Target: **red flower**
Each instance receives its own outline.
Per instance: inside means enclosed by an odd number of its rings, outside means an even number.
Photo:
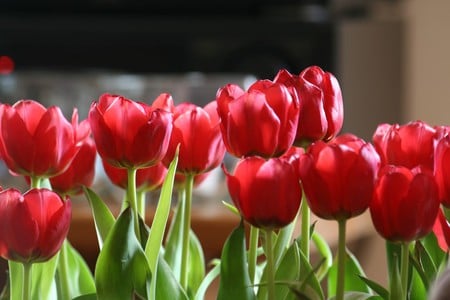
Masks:
[[[302,192],[297,173],[293,166],[286,159],[276,158],[266,160],[260,157],[254,156],[239,160],[235,167],[234,175],[229,174],[227,170],[223,168],[226,175],[226,181],[231,198],[244,219],[254,226],[266,229],[277,229],[285,226],[292,222],[297,214],[300,205]]]
[[[15,64],[12,58],[8,56],[0,56],[0,74],[3,75],[7,75],[13,72],[15,65]]]
[[[267,158],[280,156],[290,148],[294,141],[297,128],[299,112],[299,106],[297,96],[294,97],[284,85],[267,80],[258,80],[246,91],[233,84],[229,84],[219,89],[217,93],[218,113],[221,120],[220,126],[224,142],[229,153],[239,158],[248,156],[257,155]]]
[[[300,110],[298,127],[294,144],[300,146],[308,145],[312,142],[319,140],[323,140],[328,141],[337,135],[343,126],[343,102],[341,90],[338,82],[333,74],[323,71],[319,66],[310,66],[305,69],[297,76],[290,73],[284,69],[279,71],[274,80],[287,86],[294,89],[300,100]]]
[[[0,192],[0,256],[5,259],[17,261],[25,263],[30,262],[40,262],[48,260],[57,253],[68,233],[71,217],[71,203],[68,199],[65,201],[57,194],[47,189],[32,189],[22,195],[17,189],[8,189]]]
[[[90,187],[93,183],[95,175],[95,163],[97,154],[95,144],[92,138],[88,136],[85,140],[81,142],[81,146],[79,151],[76,155],[69,167],[64,173],[50,178],[50,182],[53,190],[63,195],[77,195],[83,193],[83,187]]]
[[[404,166],[411,169],[421,165],[433,171],[434,157],[434,151],[435,143],[440,135],[436,129],[421,121],[414,121],[403,125],[393,124],[395,125],[385,124],[380,124],[377,128],[373,136],[373,142],[375,147],[381,158],[382,165],[390,164],[395,165]]]
[[[155,189],[161,187],[167,173],[167,169],[161,162],[156,165],[144,168],[138,169],[136,172],[136,184],[137,190],[142,191],[154,190]],[[127,189],[128,185],[128,177],[127,170],[122,168],[118,168],[110,165],[104,160],[102,160],[102,164],[105,172],[108,177],[113,184],[123,189]]]
[[[217,167],[223,160],[225,153],[225,147],[222,140],[219,125],[219,119],[217,115],[217,105],[216,101],[212,101],[203,108],[190,103],[182,103],[176,106],[174,110],[173,130],[168,149],[167,154],[163,162],[168,166],[173,159],[177,146],[180,145],[177,172],[187,174],[187,173],[196,174],[207,172]]]
[[[380,171],[375,193],[370,208],[371,215],[374,226],[381,236],[388,240],[396,242],[410,242],[421,238],[428,234],[432,230],[440,205],[438,196],[438,192],[435,180],[431,172],[427,169],[415,168],[411,170],[402,166],[386,165]]]
[[[335,220],[346,219],[362,214],[368,207],[372,198],[375,185],[376,176],[379,166],[379,157],[372,145],[351,134],[346,134],[337,137],[328,143],[318,141],[312,144],[300,159],[300,176],[305,194],[311,209],[318,217]]]
[[[441,208],[440,210],[439,208],[438,215],[433,226],[433,231],[437,239],[438,244],[441,249],[445,252],[449,251],[450,239],[450,224],[447,220]]]
[[[0,152],[8,168],[14,173],[27,176],[40,177],[51,177],[59,174],[65,171],[73,159],[79,148],[73,125],[66,120],[59,107],[53,106],[47,109],[39,103],[33,100],[20,100],[13,105],[3,104],[0,107],[1,123],[1,139]],[[77,115],[76,110],[73,115]]]
[[[117,95],[103,94],[98,101],[94,101],[91,105],[89,112],[88,118],[99,155],[110,164],[117,167],[128,168],[139,168],[151,166],[156,164],[162,160],[166,153],[172,129],[172,114],[160,108],[161,102],[168,101],[172,101],[168,94],[162,94],[154,101],[158,103],[158,108]],[[160,101],[162,97],[164,101]]]
[[[447,135],[441,139],[438,143],[436,147],[435,154],[434,168],[435,176],[439,191],[439,197],[442,204],[448,208],[450,208],[450,136]]]

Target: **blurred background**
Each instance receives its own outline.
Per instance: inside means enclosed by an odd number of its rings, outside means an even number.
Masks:
[[[208,2],[171,0],[155,2],[112,0],[55,1],[51,0],[1,0],[0,5],[0,55],[7,55],[15,61],[15,68],[12,73],[0,76],[0,102],[13,103],[20,99],[35,99],[46,105],[60,105],[69,119],[74,106],[78,108],[81,118],[85,118],[91,102],[104,92],[117,93],[135,100],[150,102],[163,91],[171,93],[176,103],[190,101],[202,105],[214,99],[218,88],[228,83],[235,83],[245,87],[258,78],[273,78],[282,67],[296,74],[309,65],[317,65],[334,74],[340,82],[344,98],[344,132],[351,132],[369,140],[379,123],[400,123],[420,119],[435,125],[449,124],[448,110],[450,95],[450,41],[445,38],[450,24],[450,2],[443,0],[279,0],[236,0]],[[202,200],[197,202],[193,226],[205,244],[207,258],[218,257],[224,239],[237,221],[222,211],[221,201],[228,196],[220,169],[195,191]],[[351,246],[361,259],[368,276],[382,284],[386,284],[384,245],[373,229],[368,216],[364,215],[349,222]],[[89,210],[80,204],[78,214],[74,214],[74,222],[79,222],[70,233],[73,242],[93,263],[97,251],[94,228],[90,221]],[[317,228],[333,244],[338,230],[333,222],[319,221]],[[105,181],[99,168],[97,188],[103,190],[114,203],[120,196]],[[11,177],[4,168],[0,182],[4,186],[10,184]],[[86,232],[92,233],[92,239],[87,238]]]

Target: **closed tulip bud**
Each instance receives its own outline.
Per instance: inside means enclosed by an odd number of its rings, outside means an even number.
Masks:
[[[218,105],[218,113],[221,120],[221,128],[222,136],[228,152],[234,156],[239,158],[256,155],[267,158],[280,156],[288,150],[292,145],[294,141],[297,128],[299,111],[298,97],[294,97],[283,84],[273,82],[269,80],[258,80],[246,91],[233,84],[229,84],[219,89],[216,97]]]
[[[191,103],[181,103],[174,108],[174,112],[173,129],[166,157],[164,158],[163,162],[167,167],[173,159],[176,150],[179,144],[179,152],[177,169],[177,173],[189,174],[198,174],[207,172],[219,166],[223,159],[226,151],[220,131],[219,122],[216,109],[217,105],[216,101],[212,101],[204,107],[200,107]]]
[[[163,106],[157,98],[159,104],[154,107],[141,102],[134,101],[119,95],[102,94],[99,99],[91,104],[88,117],[92,132],[99,155],[110,164],[117,167],[126,168],[141,168],[155,165],[162,160],[166,153],[172,129],[172,113],[160,108]],[[169,99],[165,95],[164,99]]]
[[[59,107],[54,106],[46,108],[35,100],[21,100],[12,105],[4,104],[0,105],[0,109],[1,123],[0,128],[1,138],[0,149],[1,155],[8,168],[14,173],[26,176],[46,178],[57,175],[65,171],[75,156],[79,149],[76,136],[73,125],[66,120]]]
[[[343,103],[342,94],[339,83],[333,74],[323,71],[319,66],[309,66],[298,75],[294,75],[283,69],[279,71],[274,80],[285,85],[292,90],[293,89],[299,98],[300,108],[298,127],[294,144],[297,146],[304,146],[318,140],[328,141],[337,135],[343,126]]]
[[[376,229],[381,236],[386,239],[393,242],[410,242],[421,238],[431,232],[439,209],[440,202],[439,202],[437,186],[434,178],[431,172],[425,168],[415,168],[411,170],[402,166],[386,165],[380,171],[375,193],[370,206],[370,211],[373,223]]]
[[[435,150],[434,171],[435,176],[439,191],[439,197],[441,202],[445,207],[450,208],[450,136],[446,136],[441,138],[437,145]]]
[[[254,226],[265,229],[276,229],[284,227],[293,221],[298,212],[301,200],[302,192],[299,181],[298,174],[295,169],[286,159],[278,158],[274,158],[267,160],[257,156],[253,156],[241,160],[236,164],[233,176],[224,168],[229,193],[233,202],[245,220]]]
[[[300,159],[300,176],[305,194],[312,212],[321,218],[336,220],[347,219],[361,214],[368,208],[373,196],[375,185],[376,175],[380,164],[378,155],[371,144],[351,134],[346,134],[337,137],[328,143],[322,141],[314,142]]]
[[[57,194],[47,189],[32,189],[22,195],[17,189],[8,189],[0,192],[0,256],[6,259],[25,263],[46,261],[55,255],[60,248],[68,233],[71,217],[71,203],[68,199],[64,200]]]
[[[433,170],[434,158],[434,147],[439,135],[435,128],[421,121],[414,121],[403,125],[395,124],[391,125],[386,123],[378,125],[373,136],[373,142],[375,147],[381,158],[382,165],[390,164],[395,165],[404,166],[411,169],[419,166],[428,168],[429,170]]]

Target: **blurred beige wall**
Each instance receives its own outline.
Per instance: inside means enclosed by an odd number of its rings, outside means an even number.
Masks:
[[[405,56],[404,71],[404,82],[403,117],[405,121],[419,119],[423,120],[433,125],[450,125],[450,0],[411,0],[405,2],[405,42],[404,52]]]

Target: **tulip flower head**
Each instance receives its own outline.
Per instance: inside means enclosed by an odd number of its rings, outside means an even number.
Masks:
[[[162,160],[166,153],[172,129],[172,113],[171,113],[160,108],[151,106],[144,103],[131,100],[119,95],[103,94],[98,100],[93,102],[90,108],[88,118],[99,155],[110,164],[117,167],[126,168],[141,168],[150,166],[156,164]],[[155,100],[159,106],[161,97],[166,101],[172,101],[170,95],[166,94],[162,94]]]
[[[225,154],[225,146],[222,139],[219,124],[220,122],[217,113],[217,105],[216,101],[211,101],[204,107],[200,107],[191,103],[180,103],[174,109],[173,129],[166,157],[163,160],[167,167],[173,159],[176,150],[179,144],[179,152],[177,169],[177,173],[190,174],[198,174],[207,172],[219,166],[223,159]]]
[[[256,155],[267,158],[280,156],[288,150],[293,144],[298,123],[299,109],[298,98],[292,96],[287,87],[282,84],[266,80],[258,80],[245,91],[235,84],[229,84],[219,89],[217,93],[217,109],[221,122],[220,126],[224,143],[228,152],[238,158]]]
[[[381,236],[386,239],[395,242],[410,242],[421,238],[431,232],[438,213],[440,204],[436,182],[431,172],[425,168],[414,168],[412,170],[402,166],[386,165],[380,171],[375,193],[370,206],[370,211],[373,223],[376,229]]]
[[[390,164],[395,165],[404,166],[411,169],[420,166],[433,170],[434,160],[434,152],[435,144],[440,134],[435,128],[421,121],[414,121],[403,125],[382,123],[378,126],[373,136],[373,142],[375,147],[381,158],[382,165]]]
[[[236,164],[233,176],[224,167],[223,169],[226,175],[226,180],[231,199],[245,220],[254,226],[265,229],[278,229],[287,225],[293,221],[298,212],[301,200],[302,192],[299,181],[298,174],[294,168],[286,159],[274,158],[267,160],[256,156],[252,156],[241,160]]]
[[[1,122],[0,131],[1,140],[0,145],[0,152],[2,157],[10,171],[17,174],[34,177],[48,178],[59,174],[65,171],[74,158],[79,149],[74,127],[71,123],[66,120],[60,108],[56,106],[49,107],[48,109],[36,101],[32,100],[20,100],[13,105],[1,104],[0,109]]]
[[[47,189],[32,189],[22,195],[17,189],[7,189],[0,192],[0,256],[6,259],[25,263],[46,261],[55,255],[60,248],[68,233],[71,217],[71,202],[67,199],[63,200],[59,195]]]
[[[376,175],[380,164],[380,159],[373,146],[361,139],[351,134],[345,134],[337,137],[328,143],[318,141],[312,144],[300,159],[300,176],[306,197],[312,212],[321,218],[334,220],[347,219],[361,214],[369,207],[375,186]]]
[[[343,103],[342,94],[339,83],[333,74],[326,72],[317,66],[309,66],[298,75],[294,75],[284,69],[280,70],[273,81],[281,83],[294,90],[299,99],[300,109],[298,127],[294,144],[298,146],[308,145],[313,142],[319,140],[327,141],[335,137],[339,132],[343,125]]]

